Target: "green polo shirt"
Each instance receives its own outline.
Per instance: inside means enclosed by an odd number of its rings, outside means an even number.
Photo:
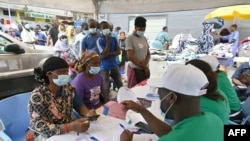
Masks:
[[[222,121],[224,124],[228,124],[229,122],[229,118],[230,110],[229,105],[227,99],[224,95],[220,90],[217,90],[217,92],[221,94],[225,99],[226,100],[213,100],[208,98],[204,96],[202,96],[200,102],[201,110],[204,112],[209,112],[213,113],[219,117]]]
[[[226,95],[230,106],[230,110],[233,111],[237,111],[241,110],[241,104],[239,99],[230,81],[227,76],[227,74],[223,71],[219,71],[217,74],[217,83],[218,89],[219,89],[225,93],[225,95]]]
[[[223,141],[223,124],[221,120],[215,115],[212,113],[202,112],[201,114],[194,116],[188,118],[183,120],[172,127],[172,131],[167,134],[160,137],[159,141],[183,141],[181,140],[190,141]]]

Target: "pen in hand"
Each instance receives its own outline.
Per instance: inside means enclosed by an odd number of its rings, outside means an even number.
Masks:
[[[120,122],[119,126],[125,130],[126,129]]]

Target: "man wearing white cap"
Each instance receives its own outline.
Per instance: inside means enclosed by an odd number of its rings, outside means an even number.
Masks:
[[[201,112],[200,109],[200,96],[206,93],[205,89],[208,85],[208,81],[204,73],[194,66],[190,65],[175,64],[171,66],[162,78],[160,87],[158,91],[160,97],[161,103],[160,108],[164,114],[164,118],[173,119],[173,122],[171,126],[165,123],[157,118],[151,113],[142,106],[134,102],[130,101],[124,101],[123,103],[127,108],[137,112],[141,114],[147,122],[153,132],[159,137],[160,137],[159,141],[166,141],[164,140],[175,141],[181,140],[190,141],[223,141],[223,124],[221,120],[215,115],[211,113]],[[129,131],[125,130],[121,135],[120,141],[129,141],[132,139],[132,135]]]
[[[218,61],[214,56],[206,55],[207,56],[202,56],[200,59],[206,62],[210,65],[214,72],[217,72],[217,85],[218,89],[220,89],[226,96],[228,100],[231,112],[231,114],[235,113],[241,110],[241,104],[236,92],[235,91],[228,77],[227,76],[226,71],[222,65],[221,67]]]

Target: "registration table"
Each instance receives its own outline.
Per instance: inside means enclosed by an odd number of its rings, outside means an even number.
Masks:
[[[140,121],[146,122],[145,121],[141,115],[130,110],[128,110],[126,116],[126,120],[123,120],[109,116],[108,116],[101,114],[101,116],[96,120],[98,121],[91,121],[90,123],[90,127],[87,132],[83,133],[79,133],[79,135],[78,136],[76,132],[72,132],[65,134],[52,136],[45,141],[119,141],[120,139],[120,135],[124,130],[125,129],[132,131],[138,130],[139,129],[134,126],[134,124]],[[139,98],[145,98],[147,92],[150,91],[150,87],[147,85],[147,81],[144,81],[130,90]],[[134,134],[133,139],[133,141],[157,141],[158,137],[154,134],[150,134],[142,133],[140,134]],[[159,112],[155,112],[158,111],[154,109],[159,106],[156,106],[155,102],[152,102],[151,107],[147,108],[154,114],[160,117],[160,116]]]
[[[135,127],[126,123],[125,121],[114,118],[109,116],[101,115],[98,119],[97,121],[94,121],[90,123],[90,127],[86,133],[80,133],[79,135],[75,132],[71,132],[66,134],[58,135],[53,136],[46,140],[47,141],[119,141],[120,139],[120,135],[123,131],[125,129],[133,130],[136,128]],[[133,141],[155,141],[157,140],[157,136],[153,134],[134,134],[133,139]],[[124,127],[125,128],[121,127],[122,124]]]

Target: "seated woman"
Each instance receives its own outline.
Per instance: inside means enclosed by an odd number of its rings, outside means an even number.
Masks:
[[[201,60],[195,59],[188,62],[186,63],[189,64],[190,64],[198,68],[199,69],[206,75],[209,82],[209,84],[207,88],[207,93],[201,97],[201,110],[205,112],[209,112],[213,113],[219,117],[222,121],[225,124],[229,124],[229,119],[230,109],[228,100],[225,94],[219,89],[217,89],[217,77],[216,73],[212,70],[211,66],[206,62]]]
[[[82,54],[82,58],[77,64],[76,69],[79,73],[78,74],[72,83],[75,87],[76,91],[80,98],[85,104],[89,109],[95,109],[99,108],[102,104],[101,103],[100,97],[103,91],[103,79],[101,75],[99,74],[100,68],[100,58],[98,54],[94,51],[88,50]]]
[[[35,79],[43,84],[33,90],[28,104],[28,109],[30,116],[30,121],[29,130],[27,133],[27,140],[31,140],[40,141],[50,137],[54,135],[63,134],[69,132],[69,131],[84,132],[88,130],[90,124],[88,120],[84,118],[73,120],[72,117],[73,107],[81,116],[86,117],[92,116],[96,114],[94,110],[89,110],[82,102],[78,96],[75,92],[74,88],[69,84],[69,77],[68,75],[69,67],[66,61],[58,57],[49,57],[45,62],[41,68],[39,67],[34,69]]]
[[[250,92],[250,62],[246,62],[242,64],[237,68],[237,69],[232,76],[232,82],[234,85],[235,90],[238,96],[241,101],[245,101],[249,96]]]

